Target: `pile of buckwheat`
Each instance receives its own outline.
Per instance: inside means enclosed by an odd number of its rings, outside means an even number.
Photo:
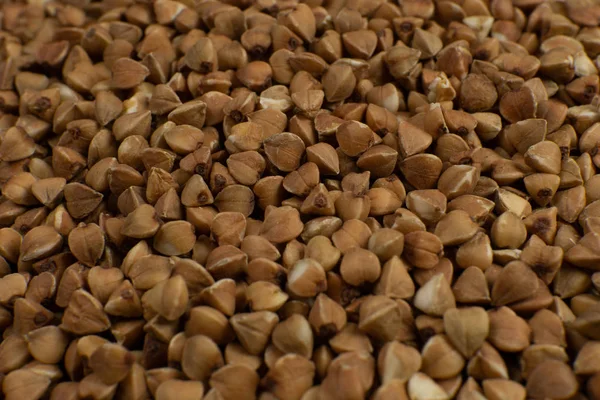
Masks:
[[[0,0],[0,382],[5,400],[526,400],[600,400],[600,145],[600,0]]]

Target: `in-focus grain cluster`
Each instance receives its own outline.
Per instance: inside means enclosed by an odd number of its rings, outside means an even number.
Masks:
[[[589,0],[2,0],[0,7],[0,381],[5,400],[450,400],[600,400],[600,27],[600,2]]]

